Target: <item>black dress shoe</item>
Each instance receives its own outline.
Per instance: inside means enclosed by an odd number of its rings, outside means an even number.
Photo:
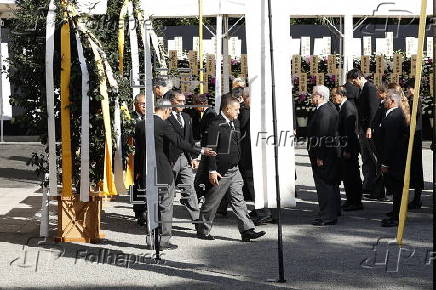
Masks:
[[[267,224],[268,223],[272,223],[273,220],[271,216],[266,216],[262,217],[259,217],[253,221],[256,226],[261,225]]]
[[[160,243],[160,247],[158,247],[162,250],[173,250],[178,248],[178,246],[169,242],[161,244]]]
[[[392,211],[385,214],[385,215],[391,218],[392,216],[393,218],[393,212]]]
[[[264,231],[255,232],[255,231],[253,228],[242,233],[241,236],[243,242],[249,242],[250,240],[259,238],[265,235],[267,233]]]
[[[411,209],[420,209],[422,206],[422,201],[413,201],[409,203],[408,208]]]
[[[352,203],[348,201],[347,201],[343,203],[341,207],[344,208],[348,207],[352,205]]]
[[[375,194],[365,194],[364,196],[363,194],[363,199],[366,200],[375,201],[379,199],[379,196]]]
[[[376,200],[378,201],[383,202],[387,202],[390,200],[388,199],[387,198],[383,196],[384,197],[380,197]]]
[[[388,219],[383,219],[381,224],[383,228],[384,227],[394,227],[398,226],[398,221],[392,218],[386,218]]]
[[[334,221],[324,222],[324,221],[320,219],[317,219],[312,222],[312,225],[317,226],[335,225],[337,224],[337,219],[333,220]]]
[[[197,233],[197,238],[205,240],[215,240],[215,239],[212,235],[208,234],[208,235]]]
[[[361,204],[351,204],[350,206],[343,208],[343,211],[350,211],[363,210],[363,205]]]

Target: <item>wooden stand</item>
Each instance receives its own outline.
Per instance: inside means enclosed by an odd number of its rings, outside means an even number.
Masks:
[[[64,197],[60,196],[52,197],[53,199],[58,201],[58,233],[55,239],[56,242],[75,242],[98,243],[105,237],[100,231],[101,230],[100,226],[102,205],[102,201],[104,197],[96,193],[90,193],[90,202],[81,202],[79,195],[74,195],[70,197]]]

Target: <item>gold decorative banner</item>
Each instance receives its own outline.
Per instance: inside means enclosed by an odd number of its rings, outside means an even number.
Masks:
[[[70,113],[70,89],[71,67],[71,54],[70,31],[70,26],[68,20],[61,26],[61,77],[60,81],[61,93],[61,139],[62,143],[61,147],[62,149],[62,196],[72,196],[72,163],[71,140],[71,126],[70,122],[71,118]]]
[[[124,18],[126,17],[128,10],[128,8],[129,0],[125,0],[121,9],[119,18],[118,27],[118,68],[121,75],[123,75],[124,69],[124,63],[123,65],[124,59],[124,50],[125,36],[124,32],[125,28],[125,22]]]
[[[393,73],[395,73],[401,75],[402,73],[402,68],[403,58],[402,54],[394,54],[393,59]]]
[[[215,55],[211,54],[208,54],[206,58],[206,74],[208,75],[215,76],[216,66],[216,64]],[[241,63],[241,68],[242,66],[242,61]]]
[[[411,77],[415,77],[416,71],[417,56],[416,54],[411,56],[411,64],[410,75]]]
[[[247,55],[245,54],[241,54],[240,63],[241,61],[241,75],[243,75],[245,77],[249,76],[248,75],[248,62]]]
[[[89,40],[90,44],[94,54],[95,63],[98,71],[100,83],[99,88],[100,95],[103,97],[101,101],[101,106],[103,115],[103,119],[105,131],[105,149],[104,172],[102,189],[103,195],[117,195],[117,192],[112,171],[112,140],[111,125],[110,114],[109,99],[107,89],[106,77],[104,68],[103,61],[98,51],[97,45],[90,39]]]
[[[324,85],[324,73],[319,73],[315,74],[316,78],[316,85]]]
[[[181,92],[184,94],[190,93],[191,91],[191,82],[192,78],[190,74],[189,74],[184,73],[180,74],[180,84]]]
[[[400,75],[397,73],[392,73],[390,79],[392,83],[400,84],[399,83],[399,79]]]
[[[295,75],[296,75],[301,73],[301,56],[299,55],[293,55],[292,60],[292,74]]]
[[[307,92],[307,73],[300,73],[299,76],[299,91],[300,93]]]
[[[385,65],[385,60],[383,55],[377,55],[376,58],[376,73],[384,75]]]
[[[343,69],[341,68],[337,68],[335,76],[335,85],[338,86],[339,86],[342,76],[342,73]]]
[[[188,53],[188,58],[189,64],[191,71],[192,75],[198,76],[199,74],[199,68],[198,57],[198,53],[199,52],[190,50]]]
[[[178,65],[178,61],[177,50],[170,50],[169,53],[169,61],[168,68],[169,66],[169,71],[177,70]]]
[[[209,92],[208,83],[209,76],[208,74],[204,74],[203,77],[203,86],[204,92],[202,93],[207,93]]]
[[[319,57],[315,55],[314,54],[311,58],[310,67],[310,74],[312,75],[316,75],[318,73],[318,69]]]
[[[328,74],[335,74],[336,72],[337,67],[336,66],[336,56],[334,55],[328,55],[328,57],[327,70]]]
[[[376,87],[380,87],[382,83],[382,74],[378,73],[374,73],[374,83]]]
[[[370,72],[370,57],[366,55],[362,56],[361,57],[361,70],[363,74],[369,74]]]

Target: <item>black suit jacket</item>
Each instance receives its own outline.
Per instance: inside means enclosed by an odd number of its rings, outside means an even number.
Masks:
[[[248,169],[252,169],[252,155],[251,146],[250,123],[250,112],[249,108],[244,107],[240,109],[240,113],[238,117],[240,124],[241,139],[240,144],[241,149],[240,160],[239,164],[241,168]]]
[[[380,138],[377,138],[376,147],[380,157],[380,162],[381,164],[389,167],[389,174],[398,178],[402,178],[404,173],[407,149],[407,128],[402,110],[400,108],[396,108],[387,115],[382,121],[379,130],[379,134]]]
[[[171,143],[176,147],[181,149],[184,151],[197,155],[201,153],[201,148],[195,147],[185,141],[177,134],[169,123],[163,120],[158,116],[154,116],[154,128],[155,146],[156,156],[157,178],[158,184],[166,184],[170,185],[174,179],[171,166],[168,157],[164,152],[164,143]],[[135,172],[138,172],[143,185],[145,185],[145,167],[146,161],[145,157],[146,153],[145,134],[145,122],[137,122],[135,129],[136,155],[135,156]]]
[[[217,156],[203,158],[207,165],[208,171],[216,171],[222,175],[226,173],[228,169],[238,165],[240,158],[240,128],[238,120],[233,121],[234,123],[235,130],[232,130],[222,115],[218,115],[211,123],[208,129],[208,146],[217,152]]]
[[[339,116],[338,134],[341,138],[341,151],[344,152],[344,151],[354,155],[358,154],[360,150],[360,147],[357,132],[357,110],[354,104],[350,101],[346,100],[342,105],[340,109]]]
[[[193,146],[195,145],[194,142],[192,130],[192,120],[190,116],[186,112],[181,112],[181,115],[184,121],[184,127],[182,128],[172,113],[166,121],[183,140]],[[178,147],[174,144],[170,142],[164,143],[164,151],[167,156],[171,164],[175,163],[180,155],[184,153],[189,163],[191,163],[192,159],[196,157],[189,152]]]
[[[312,167],[317,174],[328,183],[333,184],[338,182],[338,172],[337,168],[338,150],[340,147],[337,139],[338,117],[338,113],[335,107],[331,102],[327,102],[316,110],[309,121],[308,128],[308,140],[307,147]],[[323,161],[324,165],[320,167],[317,166],[317,158]]]
[[[347,100],[354,104],[357,108],[357,105],[359,101],[360,89],[351,83],[352,82],[347,81],[344,86],[347,92],[346,94],[347,98]]]
[[[210,125],[213,120],[217,118],[217,115],[214,109],[215,108],[210,107],[205,110],[201,119],[200,118],[199,127],[201,143],[202,148],[207,146],[208,138],[208,130]]]
[[[372,123],[374,118],[380,102],[377,96],[377,92],[376,88],[373,83],[367,81],[364,85],[360,94],[358,103],[358,107],[359,127],[364,130],[371,128]]]

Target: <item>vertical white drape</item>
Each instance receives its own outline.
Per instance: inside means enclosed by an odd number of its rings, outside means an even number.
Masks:
[[[85,202],[89,202],[89,188],[90,184],[89,179],[89,129],[90,125],[89,114],[89,99],[88,95],[89,89],[89,72],[86,64],[86,60],[84,55],[82,43],[80,37],[79,32],[76,32],[75,36],[77,45],[78,56],[80,64],[81,69],[82,81],[82,113],[81,120],[82,118],[81,127],[81,145],[80,154],[81,158],[80,175],[80,201]]]
[[[46,54],[45,58],[46,76],[46,87],[47,109],[48,131],[49,166],[49,194],[53,196],[58,196],[57,185],[57,174],[56,151],[55,121],[54,114],[54,82],[53,69],[54,47],[54,38],[56,15],[56,7],[53,0],[51,0],[49,4],[49,8],[46,21]]]
[[[128,9],[129,21],[129,25],[128,27],[130,44],[131,52],[131,61],[132,77],[134,81],[135,84],[139,78],[139,54],[138,41],[136,29],[137,25],[136,21],[134,17],[133,5],[132,2],[129,2]],[[133,98],[138,94],[140,93],[140,88],[134,87],[133,90]]]
[[[344,33],[343,50],[344,64],[343,66],[341,85],[346,82],[346,74],[349,70],[353,69],[353,16],[348,14],[344,16]]]
[[[248,72],[251,100],[250,117],[250,125],[253,167],[253,175],[255,190],[255,208],[276,208],[275,163],[273,137],[272,100],[272,90],[269,27],[267,2],[262,0],[253,0],[247,5],[246,24],[248,64]],[[275,70],[275,87],[277,118],[278,166],[280,181],[281,207],[288,207],[295,206],[295,154],[294,150],[291,69],[290,63],[291,55],[289,49],[290,43],[290,30],[288,10],[285,6],[290,4],[285,1],[272,1],[273,37],[274,62]]]

